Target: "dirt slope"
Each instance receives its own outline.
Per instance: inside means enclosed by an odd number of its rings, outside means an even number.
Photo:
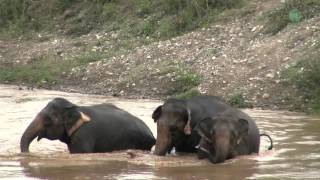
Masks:
[[[252,13],[243,17],[237,17],[224,23],[214,24],[209,27],[203,28],[169,40],[157,42],[143,46],[139,46],[134,49],[112,57],[91,63],[85,67],[74,68],[70,74],[66,74],[64,80],[53,88],[62,90],[140,98],[165,98],[170,91],[171,85],[179,75],[174,68],[182,66],[200,75],[201,82],[198,88],[202,93],[221,96],[228,98],[242,93],[247,102],[257,107],[272,108],[287,108],[291,107],[286,101],[291,92],[290,88],[284,86],[285,79],[281,76],[281,72],[296,62],[306,49],[311,48],[316,44],[320,36],[320,17],[316,17],[295,25],[291,25],[274,36],[262,34],[263,24],[261,20],[263,13],[279,6],[281,1],[275,0],[268,1],[257,1]],[[75,38],[56,36],[51,36],[47,39],[40,36],[37,41],[0,41],[1,53],[0,60],[3,65],[7,61],[19,63],[24,63],[36,56],[45,53],[62,55],[64,58],[74,56],[86,49],[75,45],[79,42],[85,43],[87,47],[92,47],[92,51],[102,51],[117,41],[117,33],[109,33],[99,32]],[[96,42],[110,42],[100,44]]]

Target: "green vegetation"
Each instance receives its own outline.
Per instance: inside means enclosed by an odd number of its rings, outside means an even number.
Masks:
[[[300,96],[301,94],[305,102],[294,103],[296,110],[300,110],[312,113],[320,113],[320,61],[319,59],[320,55],[320,51],[312,54],[307,55],[302,59],[298,61],[298,63],[292,66],[286,70],[285,74],[289,82],[289,85],[294,85],[297,89]]]
[[[228,103],[229,104],[234,107],[241,108],[245,108],[252,107],[250,103],[249,105],[249,103],[245,101],[245,96],[244,98],[243,93],[237,93],[229,97],[227,101]]]
[[[175,95],[175,98],[180,99],[189,99],[193,97],[201,94],[199,90],[195,88],[191,88],[193,89],[190,89],[186,91],[179,94]]]
[[[176,74],[176,78],[172,86],[173,89],[171,93],[177,96],[181,96],[182,97],[187,95],[191,95],[195,93],[195,91],[189,91],[193,88],[199,85],[201,79],[199,75],[192,72],[181,64],[179,64],[176,66],[176,70],[174,71]]]
[[[30,84],[34,84],[40,87],[49,87],[59,82],[60,79],[73,68],[76,67],[81,66],[94,61],[100,60],[105,56],[100,53],[93,53],[88,53],[82,54],[73,59],[62,60],[60,56],[46,55],[31,59],[30,63],[23,65],[14,65],[10,68],[6,67],[0,67],[0,82],[16,82]]]
[[[11,68],[0,68],[0,77],[1,81],[14,82],[20,82],[36,84],[41,87],[42,86],[47,84],[52,85],[50,84],[55,84],[58,80],[58,75],[65,70],[69,66],[67,66],[63,63],[59,62],[57,58],[55,57],[42,56],[37,58],[32,59],[30,63],[25,65],[16,65]]]
[[[87,52],[89,53],[85,53],[81,54],[74,59],[72,60],[73,64],[72,66],[77,67],[75,66],[80,66],[88,64],[88,63],[101,60],[106,57],[106,55],[102,53],[98,52]]]
[[[305,19],[308,19],[320,14],[320,1],[318,0],[286,0],[282,7],[273,11],[267,13],[265,17],[266,18],[266,22],[264,30],[264,33],[273,35],[277,33],[286,27],[288,24],[293,23],[297,23]]]
[[[149,0],[102,0],[84,1],[62,0],[53,0],[49,1],[43,0],[36,1],[28,0],[1,0],[0,7],[0,32],[12,35],[20,35],[32,32],[51,31],[57,31],[72,35],[80,35],[85,34],[93,30],[118,31],[135,36],[149,36],[157,39],[168,38],[194,29],[215,21],[221,16],[230,15],[235,13],[234,9],[241,9],[247,1],[243,0],[161,0],[157,1]]]

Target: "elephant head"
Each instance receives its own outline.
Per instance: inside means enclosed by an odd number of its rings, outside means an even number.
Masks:
[[[21,139],[20,144],[21,152],[29,152],[29,146],[32,141],[37,137],[38,142],[42,138],[46,138],[50,140],[54,140],[59,139],[59,140],[68,144],[68,141],[70,141],[70,136],[85,122],[90,121],[90,118],[78,109],[78,107],[65,99],[61,98],[56,98],[49,102],[45,108],[40,111],[24,132]]]
[[[222,113],[218,115],[213,117],[208,117],[200,121],[195,128],[201,137],[200,143],[198,149],[198,154],[199,158],[203,158],[205,156],[213,163],[219,163],[223,162],[227,159],[235,155],[236,148],[248,133],[249,125],[247,119],[242,119],[232,115],[226,115]]]
[[[155,149],[155,155],[164,155],[171,149],[174,144],[181,136],[185,136],[187,134],[186,131],[191,131],[186,129],[191,126],[186,124],[190,124],[191,117],[190,112],[185,101],[176,99],[169,99],[162,105],[156,108],[152,115],[152,117],[157,124],[157,137]]]

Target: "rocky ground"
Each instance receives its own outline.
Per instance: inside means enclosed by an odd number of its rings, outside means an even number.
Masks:
[[[290,25],[274,36],[263,34],[264,25],[261,19],[263,13],[279,6],[280,1],[276,0],[259,1],[252,10],[253,12],[247,16],[235,18],[226,22],[214,24],[169,40],[156,42],[145,45],[138,45],[134,48],[124,50],[111,56],[89,64],[83,68],[83,66],[72,69],[70,73],[66,73],[62,82],[52,88],[61,90],[121,96],[132,98],[165,98],[171,90],[171,85],[179,75],[176,71],[182,67],[200,75],[201,81],[198,87],[201,93],[222,96],[228,98],[241,93],[247,102],[257,107],[276,109],[281,108],[291,108],[286,99],[292,94],[292,89],[284,86],[286,80],[281,73],[303,55],[304,50],[315,46],[320,36],[320,16],[302,22],[297,25]],[[34,57],[43,54],[54,54],[62,59],[75,56],[83,51],[106,52],[112,50],[120,44],[117,32],[111,33],[98,32],[79,37],[69,37],[43,34],[31,40],[8,40],[0,41],[0,60],[2,65],[20,63],[27,63]],[[182,73],[189,73],[188,70]],[[128,44],[137,42],[128,42]]]

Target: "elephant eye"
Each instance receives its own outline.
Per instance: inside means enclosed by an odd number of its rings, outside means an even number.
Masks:
[[[45,117],[43,123],[45,127],[46,125],[46,127],[51,125],[52,123],[52,121],[50,117],[48,116]]]

